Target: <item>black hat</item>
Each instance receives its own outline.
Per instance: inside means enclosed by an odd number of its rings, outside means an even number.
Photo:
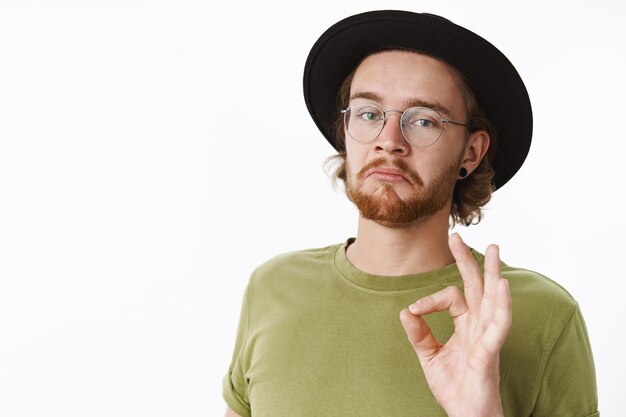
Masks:
[[[495,171],[494,186],[499,189],[519,170],[529,151],[532,133],[532,111],[527,91],[523,82],[513,65],[496,47],[478,35],[441,17],[430,14],[388,10],[369,12],[351,16],[333,25],[321,35],[309,53],[304,70],[304,94],[307,107],[315,123],[332,146],[340,152],[343,146],[335,141],[334,126],[338,111],[337,96],[342,83],[363,58],[375,51],[390,48],[399,48],[416,50],[440,59],[456,68],[467,80],[486,116],[495,125],[498,135],[498,143],[493,163]]]

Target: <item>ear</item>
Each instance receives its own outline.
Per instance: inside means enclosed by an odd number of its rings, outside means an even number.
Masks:
[[[484,130],[477,130],[479,131],[472,132],[466,143],[463,158],[460,166],[463,167],[467,170],[469,176],[476,168],[480,163],[489,148],[490,140],[488,133]]]

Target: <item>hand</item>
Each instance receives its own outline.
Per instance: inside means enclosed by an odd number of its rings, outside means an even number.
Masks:
[[[487,417],[503,415],[499,386],[499,352],[508,334],[512,321],[511,298],[507,281],[500,276],[499,248],[495,245],[490,245],[485,252],[484,278],[468,247],[464,244],[459,235],[455,233],[449,237],[449,244],[464,283],[464,293],[457,287],[451,286],[419,300],[400,313],[401,322],[422,366],[427,382],[437,401],[451,417]],[[456,330],[447,343],[441,344],[434,336],[422,316],[436,311],[447,311],[452,318]]]

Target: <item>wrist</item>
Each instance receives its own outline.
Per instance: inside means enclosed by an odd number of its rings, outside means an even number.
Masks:
[[[503,411],[501,405],[498,405],[491,408],[484,409],[480,411],[472,410],[461,410],[456,413],[448,413],[448,417],[504,417]]]
[[[447,417],[504,417],[503,409],[500,394],[498,390],[497,390],[492,394],[477,400],[478,402],[473,401],[465,404],[462,403],[450,410],[446,409]],[[475,401],[478,398],[474,397]]]

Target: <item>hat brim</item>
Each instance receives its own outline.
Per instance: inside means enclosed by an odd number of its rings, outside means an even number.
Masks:
[[[494,185],[496,189],[504,185],[521,167],[529,151],[532,134],[532,112],[529,97],[523,81],[510,61],[493,45],[478,35],[439,16],[401,11],[386,10],[363,13],[349,17],[337,23],[324,32],[311,49],[306,62],[303,81],[305,102],[313,120],[330,144],[338,151],[344,150],[334,137],[334,127],[338,111],[337,94],[344,80],[363,58],[377,50],[392,48],[400,48],[416,50],[438,58],[453,66],[466,78],[486,116],[497,127],[498,143],[493,163],[495,172]]]

